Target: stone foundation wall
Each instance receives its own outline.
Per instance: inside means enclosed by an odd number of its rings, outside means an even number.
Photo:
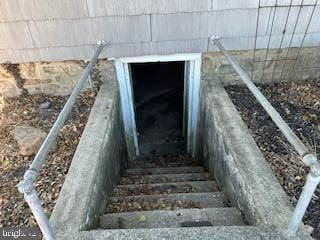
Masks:
[[[253,75],[253,80],[258,83],[266,84],[267,83],[287,81],[297,81],[309,79],[320,79],[320,47],[309,47],[307,48],[302,48],[300,52],[297,47],[289,50],[289,53],[287,57],[287,49],[282,49],[279,53],[277,49],[270,49],[268,52],[268,56],[267,61],[265,61],[267,52],[266,50],[257,50],[255,53],[255,60],[253,65],[253,59],[254,51],[230,51],[231,54],[247,72],[251,76],[253,67],[254,68]],[[218,76],[224,85],[243,84],[239,76],[225,58],[223,54],[218,52],[209,53],[203,54],[202,63],[202,79],[209,80],[213,78],[213,76]],[[282,59],[292,59],[286,61]],[[280,61],[276,61],[277,58]]]
[[[11,97],[27,94],[34,94],[43,93],[55,95],[66,95],[70,94],[75,84],[79,79],[86,65],[84,61],[64,61],[60,62],[37,62],[18,64],[0,64],[0,95]],[[257,50],[255,53],[255,60],[253,64],[253,51],[231,51],[232,56],[239,61],[242,67],[251,75],[253,67],[253,80],[259,83],[266,83],[284,81],[298,81],[313,78],[320,79],[320,47],[303,48],[299,52],[297,48],[290,49],[287,57],[287,49],[282,49],[280,53],[274,49],[268,50],[268,55],[267,62],[265,62],[266,50]],[[221,53],[217,52],[213,52],[203,54],[202,61],[202,79],[209,80],[215,76],[219,77],[224,85],[241,84],[242,82],[239,77]],[[97,86],[102,83],[101,76],[107,79],[113,79],[115,74],[113,62],[101,58],[97,63],[91,76]],[[287,61],[276,61],[276,59],[286,59],[292,59]],[[299,54],[297,61],[295,60]]]
[[[64,61],[62,62],[37,62],[18,64],[11,64],[9,63],[0,65],[0,95],[3,95],[7,97],[13,97],[26,94],[35,94],[42,93],[54,95],[69,95],[80,78],[86,65],[84,61]],[[102,59],[97,62],[97,63],[92,72],[91,76],[95,85],[101,85],[102,82],[107,80],[114,79],[115,75],[113,64],[113,62]],[[103,76],[103,81],[101,76]]]

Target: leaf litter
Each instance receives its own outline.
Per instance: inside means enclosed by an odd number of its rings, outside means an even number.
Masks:
[[[305,167],[295,151],[286,140],[267,114],[246,87],[242,86],[228,86],[226,89],[242,118],[247,125],[252,135],[260,149],[264,155],[272,170],[293,204],[295,206],[305,183],[309,169]],[[279,113],[302,141],[307,144],[310,150],[319,154],[320,140],[320,80],[306,80],[304,81],[287,83],[277,83],[269,85],[257,85],[259,87]],[[313,233],[313,237],[320,239],[320,189],[319,185],[305,214],[303,221],[314,229]]]
[[[11,133],[15,126],[20,125],[28,125],[43,130],[48,133],[57,117],[64,105],[68,97],[66,96],[54,96],[42,94],[25,96],[24,97],[8,98],[2,102],[0,116],[0,218],[0,227],[25,225],[23,226],[35,226],[36,222],[28,206],[25,202],[22,194],[18,192],[16,186],[22,179],[24,173],[32,161],[35,156],[24,157],[19,154],[19,148]],[[73,156],[79,141],[95,99],[97,91],[85,91],[79,95],[71,113],[68,118],[47,158],[47,162],[42,168],[35,184],[37,190],[41,201],[47,215],[50,216],[58,197]]]

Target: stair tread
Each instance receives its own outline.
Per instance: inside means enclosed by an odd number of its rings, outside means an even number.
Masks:
[[[137,168],[127,169],[124,174],[125,175],[134,175],[138,174],[142,175],[161,174],[166,174],[185,173],[200,173],[205,172],[204,168],[200,166],[195,166],[197,167],[174,167],[154,168]]]
[[[197,163],[193,163],[194,165],[187,164],[183,163],[175,162],[166,162],[158,163],[135,162],[130,164],[130,166],[133,168],[140,168],[144,169],[149,168],[171,168],[182,167],[199,166],[199,164]]]
[[[209,173],[203,172],[201,173],[187,173],[165,174],[161,174],[141,175],[137,175],[125,176],[121,177],[120,182],[121,185],[130,184],[141,184],[162,183],[180,182],[193,181],[201,181],[212,180],[212,178]]]
[[[175,228],[191,226],[199,227],[208,226],[222,226],[245,225],[240,211],[235,208],[207,208],[205,209],[182,209],[170,211],[163,210],[134,212],[117,213],[105,214],[101,216],[100,223],[101,228],[110,229],[122,229],[145,228]]]
[[[162,239],[189,240],[231,240],[248,239],[271,240],[277,240],[288,239],[282,236],[276,229],[266,226],[215,226],[211,227],[203,227],[199,228],[195,227],[185,228],[163,228],[141,229],[124,229],[112,230],[102,229],[90,231],[82,231],[78,234],[79,240],[112,239],[122,240],[133,239],[139,239],[158,240]]]
[[[181,182],[169,183],[147,184],[141,184],[133,185],[135,184],[125,185],[117,185],[112,192],[112,196],[116,197],[119,196],[124,196],[145,195],[162,194],[177,193],[181,193],[204,192],[215,192],[219,191],[218,187],[215,181],[192,181],[190,182]]]
[[[106,211],[108,213],[136,211],[151,210],[171,210],[185,208],[213,208],[224,207],[229,205],[227,198],[223,192],[213,192],[209,193],[180,193],[176,194],[156,195],[144,195],[121,197],[112,197],[108,199],[108,205]]]

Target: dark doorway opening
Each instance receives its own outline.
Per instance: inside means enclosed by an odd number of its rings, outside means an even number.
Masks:
[[[185,62],[157,62],[155,63],[136,63],[130,64],[132,76],[132,81],[134,95],[136,115],[136,120],[140,151],[141,155],[146,155],[151,153],[162,154],[177,154],[185,152],[185,143],[182,135],[183,121],[183,108],[184,70]]]

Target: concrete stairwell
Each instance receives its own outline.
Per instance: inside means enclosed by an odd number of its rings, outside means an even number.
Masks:
[[[138,159],[125,170],[118,184],[114,189],[111,196],[106,201],[106,211],[100,218],[100,229],[123,229],[119,232],[115,230],[108,233],[111,239],[125,239],[125,235],[135,240],[134,235],[140,239],[177,239],[181,230],[185,235],[180,239],[196,239],[202,234],[204,239],[226,239],[248,239],[252,237],[265,236],[258,239],[267,239],[273,234],[270,230],[247,226],[245,221],[239,209],[231,206],[226,195],[220,190],[212,176],[190,156],[185,155],[177,156],[150,156]],[[274,235],[271,239],[279,239]],[[194,233],[201,231],[199,236]]]
[[[227,240],[250,239],[268,240],[287,239],[286,231],[292,212],[286,195],[262,155],[222,86],[210,81],[210,85],[203,85],[202,106],[200,113],[198,144],[198,155],[200,163],[179,149],[172,155],[155,154],[154,147],[149,148],[145,156],[135,160],[128,160],[122,129],[121,117],[117,91],[109,85],[101,88],[75,155],[55,208],[50,219],[58,239],[65,240],[183,240]],[[302,232],[296,239],[309,239],[308,233]],[[155,140],[164,140],[172,146],[171,138],[156,137]]]

